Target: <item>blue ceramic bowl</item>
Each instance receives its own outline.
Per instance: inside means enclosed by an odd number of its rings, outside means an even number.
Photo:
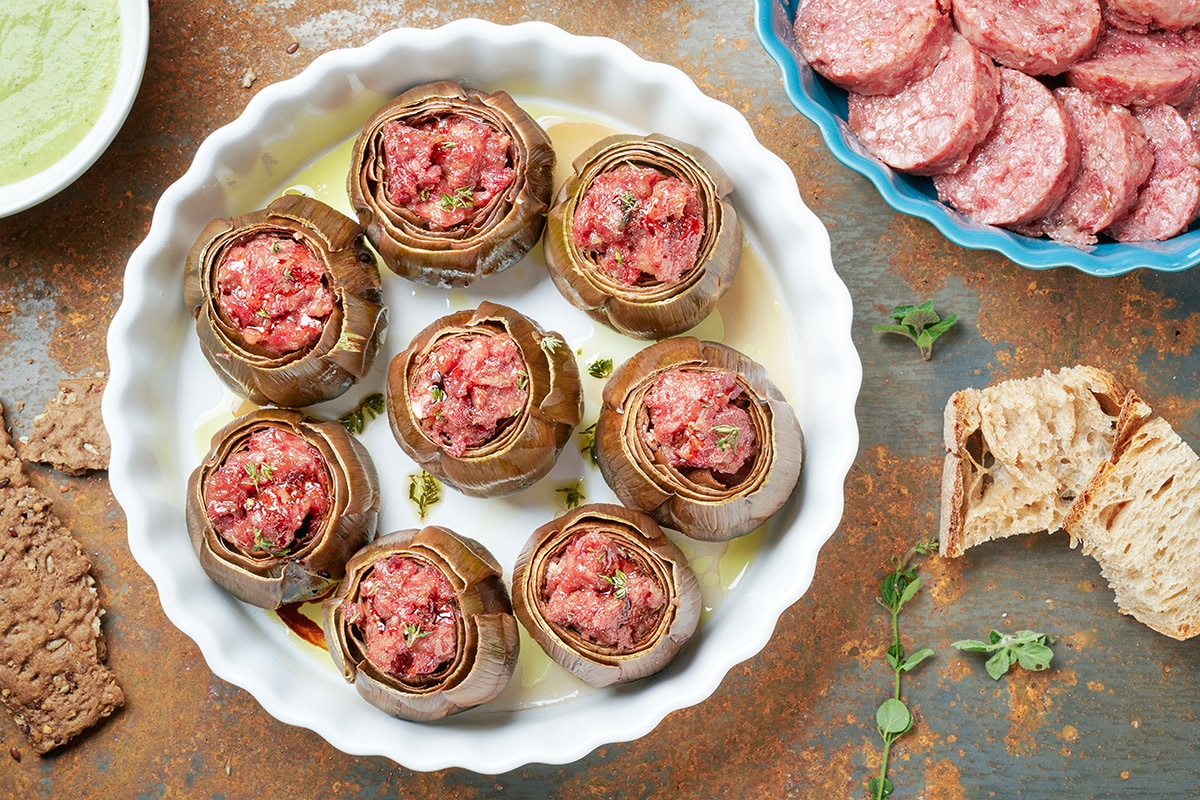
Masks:
[[[867,153],[848,126],[846,92],[817,75],[801,57],[791,28],[798,0],[756,0],[755,25],[760,42],[782,70],[786,92],[795,107],[818,126],[827,145],[836,158],[871,181],[889,205],[898,211],[927,220],[950,240],[966,248],[995,250],[1017,264],[1034,270],[1070,266],[1094,276],[1116,276],[1139,268],[1168,272],[1185,270],[1200,262],[1200,229],[1195,222],[1186,232],[1167,241],[1127,244],[1104,241],[1088,247],[1023,236],[998,227],[976,223],[939,201],[930,179],[899,173]]]

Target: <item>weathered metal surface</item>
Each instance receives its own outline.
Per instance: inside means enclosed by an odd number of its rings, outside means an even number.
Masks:
[[[147,231],[157,198],[186,168],[209,132],[235,118],[256,90],[295,74],[324,50],[362,44],[392,26],[433,27],[466,15],[507,23],[542,18],[573,33],[612,36],[643,56],[681,67],[708,93],[742,111],[762,142],[792,166],[805,200],[830,229],[835,264],[855,299],[855,340],[863,361],[860,456],[847,478],[845,520],[822,551],[812,588],[783,618],[762,654],[733,670],[710,700],[673,714],[642,740],[603,747],[570,766],[531,766],[493,777],[457,769],[415,774],[385,759],[343,755],[311,732],[277,722],[248,695],[212,675],[193,643],[170,624],[124,542],[124,519],[102,477],[68,478],[37,468],[33,474],[95,560],[109,617],[110,662],[127,689],[128,707],[70,748],[44,759],[33,754],[7,717],[0,717],[0,797],[249,798],[253,797],[770,798],[861,798],[881,754],[873,713],[892,685],[883,655],[891,636],[874,596],[889,557],[936,530],[942,404],[953,389],[1085,361],[1110,368],[1132,384],[1191,441],[1200,444],[1200,407],[1196,398],[1200,297],[1194,272],[1098,279],[1069,270],[1028,272],[991,253],[966,251],[945,241],[930,225],[891,212],[868,183],[830,157],[816,131],[787,102],[776,67],[757,44],[750,7],[711,0],[563,4],[549,0],[495,3],[307,0],[153,0],[151,47],[146,77],[132,115],[111,150],[66,193],[0,223],[0,394],[16,436],[27,432],[60,378],[105,369],[104,334],[120,300],[123,264]],[[925,588],[901,618],[908,647],[930,646],[937,655],[905,677],[904,692],[918,723],[893,749],[891,771],[897,798],[1200,798],[1200,768],[1195,735],[1200,696],[1197,642],[1173,642],[1118,614],[1098,567],[1058,535],[993,542],[956,561],[921,560]],[[1058,637],[1054,670],[991,681],[979,660],[949,648],[956,638],[982,638],[990,628],[1043,630]],[[871,331],[894,304],[928,299],[962,320],[924,363],[907,342]]]

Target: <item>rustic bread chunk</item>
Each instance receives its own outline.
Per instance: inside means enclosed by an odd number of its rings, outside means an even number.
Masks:
[[[1074,544],[1081,543],[1083,552],[1095,558],[1114,593],[1118,608],[1156,631],[1182,641],[1200,633],[1200,536],[1200,460],[1192,448],[1160,417],[1123,424],[1111,459],[1102,463],[1063,523]]]
[[[939,539],[941,555],[955,558],[974,545],[1005,536],[1059,529],[1071,504],[1103,460],[1110,455],[1121,410],[1127,391],[1109,372],[1088,366],[1077,366],[1027,379],[1008,380],[981,390],[967,388],[950,396],[945,411],[945,445],[948,453],[944,461]]]
[[[72,475],[80,475],[92,470],[107,470],[110,453],[110,444],[101,416],[101,399],[106,380],[102,375],[75,379],[65,379],[60,382],[57,396],[48,402],[44,413],[35,418],[32,432],[21,448],[21,454],[26,460],[49,464],[59,471]]]
[[[64,744],[124,704],[124,695],[113,673],[103,663],[106,654],[100,619],[103,614],[91,572],[92,564],[70,533],[52,513],[49,500],[27,484],[6,436],[0,436],[0,485],[0,700],[39,754]]]

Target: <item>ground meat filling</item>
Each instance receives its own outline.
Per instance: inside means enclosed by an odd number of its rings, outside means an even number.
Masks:
[[[623,165],[596,176],[583,195],[572,219],[572,235],[575,246],[590,256],[601,270],[623,284],[632,286],[647,277],[666,283],[677,281],[695,266],[705,228],[698,190],[693,185],[652,168]]]
[[[426,435],[454,457],[461,457],[469,450],[491,441],[502,429],[505,424],[520,413],[528,401],[529,373],[515,340],[505,332],[493,335],[471,334],[443,338],[421,361],[413,372],[408,389],[411,408]]]
[[[274,426],[256,429],[205,479],[204,493],[208,518],[220,537],[243,553],[256,557],[284,556],[294,551],[321,526],[330,508],[330,480],[325,460],[317,449],[298,435]]]
[[[551,624],[574,630],[584,638],[600,646],[621,651],[632,651],[646,641],[656,628],[666,606],[666,594],[657,577],[609,536],[599,531],[589,531],[573,536],[561,553],[550,560],[545,572],[542,593],[545,617]]]
[[[738,473],[759,451],[753,423],[746,409],[735,403],[743,391],[732,374],[726,372],[677,369],[662,373],[646,395],[644,402],[651,423],[645,434],[646,443],[665,457],[670,465],[677,468],[702,469],[729,476]]]
[[[375,563],[360,583],[357,602],[345,601],[342,605],[346,622],[357,627],[364,641],[367,659],[382,671],[403,681],[413,683],[437,674],[453,663],[457,652],[456,620],[459,615],[457,598],[448,580],[439,568],[408,557],[394,555]]]
[[[471,220],[478,209],[483,208],[512,184],[515,174],[511,153],[513,141],[508,134],[479,120],[456,114],[451,114],[408,124],[398,120],[386,122],[381,129],[384,155],[386,198],[393,205],[406,209],[425,223],[430,230],[450,230]]]
[[[246,347],[277,357],[301,351],[318,340],[334,307],[334,301],[325,267],[307,243],[286,232],[261,232],[231,246],[223,254],[216,273],[218,309],[222,316],[236,326]]]

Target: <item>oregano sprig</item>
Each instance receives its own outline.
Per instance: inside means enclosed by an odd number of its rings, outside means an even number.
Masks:
[[[923,360],[929,361],[934,341],[953,326],[958,318],[955,313],[943,319],[933,310],[933,301],[929,300],[919,305],[900,305],[895,307],[889,316],[895,324],[878,324],[874,326],[874,331],[900,334],[910,339],[919,349]]]
[[[999,680],[1015,664],[1032,671],[1041,671],[1049,668],[1053,653],[1049,646],[1055,640],[1046,634],[1027,630],[1018,631],[1013,634],[1004,634],[992,629],[987,642],[970,639],[953,642],[951,647],[968,652],[981,652],[991,654],[984,666],[992,679]]]
[[[870,779],[868,786],[872,800],[880,800],[891,795],[894,787],[886,775],[891,745],[912,728],[914,721],[913,715],[901,698],[901,677],[934,653],[931,648],[923,648],[909,655],[905,655],[899,628],[899,616],[903,607],[915,597],[922,583],[911,564],[915,557],[937,551],[937,541],[923,538],[902,557],[891,556],[892,572],[885,576],[880,585],[880,594],[876,601],[890,614],[892,642],[887,651],[887,660],[894,673],[893,694],[878,707],[876,714],[877,729],[884,743],[879,775]]]

